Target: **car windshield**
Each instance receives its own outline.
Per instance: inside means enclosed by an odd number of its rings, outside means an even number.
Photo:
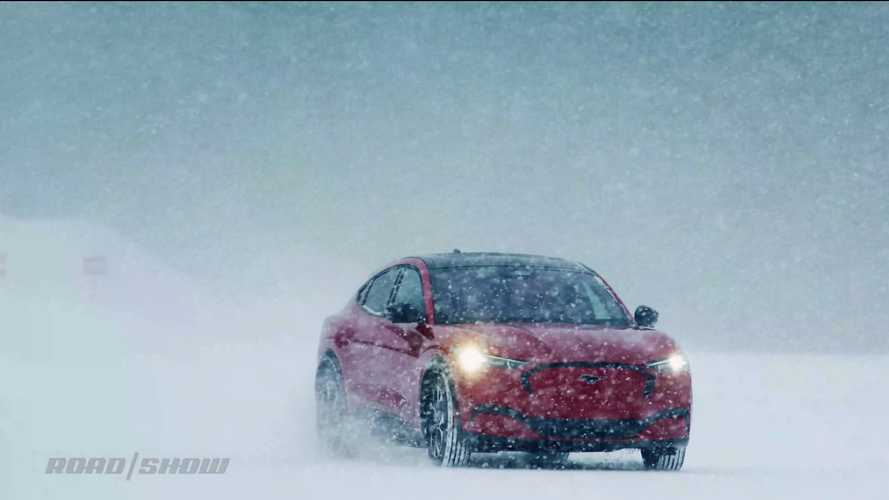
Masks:
[[[491,266],[458,267],[434,270],[430,273],[434,303],[435,322],[442,324],[457,324],[481,322],[518,323],[559,323],[585,325],[629,326],[630,322],[625,310],[597,275],[587,271],[521,266]]]

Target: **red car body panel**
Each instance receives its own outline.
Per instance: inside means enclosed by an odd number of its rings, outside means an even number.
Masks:
[[[679,351],[675,342],[662,332],[646,329],[570,325],[502,324],[436,325],[430,271],[422,258],[407,258],[383,267],[411,266],[420,273],[427,324],[396,324],[368,312],[353,297],[341,312],[325,320],[318,355],[337,357],[350,409],[370,409],[394,416],[417,433],[421,426],[420,405],[422,377],[435,362],[449,365],[460,408],[461,425],[465,431],[487,437],[529,441],[588,441],[620,447],[651,441],[687,440],[689,436],[692,398],[690,373],[660,373],[645,366]],[[473,376],[461,375],[453,356],[455,347],[469,343],[483,346],[489,354],[528,361],[521,369],[490,367]],[[591,438],[588,431],[600,422],[617,424],[620,430]],[[550,427],[584,425],[580,434],[550,432]]]

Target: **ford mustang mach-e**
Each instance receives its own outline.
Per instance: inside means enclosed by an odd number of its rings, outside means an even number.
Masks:
[[[448,466],[465,465],[473,452],[524,451],[543,461],[563,461],[568,453],[632,448],[641,450],[642,462],[649,469],[678,470],[683,464],[690,431],[692,400],[690,366],[674,340],[653,328],[658,313],[642,305],[632,315],[607,282],[588,266],[560,259],[517,254],[455,253],[406,258],[385,266],[360,287],[340,312],[326,319],[321,334],[315,385],[318,433],[323,444],[333,450],[347,450],[354,435],[344,423],[359,416],[404,441],[426,447],[433,462]]]

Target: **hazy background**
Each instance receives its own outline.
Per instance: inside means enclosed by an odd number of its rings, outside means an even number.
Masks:
[[[701,498],[701,492],[719,491],[735,498],[884,499],[888,440],[878,433],[889,409],[884,395],[889,335],[889,11],[883,4],[435,4],[0,4],[0,497],[20,500],[62,498],[408,498],[421,491],[437,498],[536,498],[598,491],[611,498]],[[423,450],[371,448],[357,460],[328,460],[315,449],[313,387],[318,331],[324,316],[338,310],[372,271],[398,256],[455,249],[531,252],[582,260],[608,278],[632,308],[643,302],[661,310],[661,326],[678,340],[691,360],[695,394],[693,439],[681,474],[644,474],[638,453],[574,454],[568,470],[531,471],[519,460],[479,455],[472,469],[444,470],[431,466]],[[45,475],[48,457],[131,457],[133,452],[161,457],[231,457],[230,473],[214,477],[140,477]],[[87,276],[82,260],[105,255],[107,273]]]
[[[62,219],[99,227],[157,260],[159,266],[217,294],[304,307],[319,303],[318,317],[345,301],[369,272],[397,256],[453,249],[532,252],[581,260],[603,273],[632,307],[642,302],[660,309],[663,327],[687,346],[706,350],[887,351],[889,310],[889,6],[856,4],[632,5],[292,5],[270,4],[71,5],[0,3],[0,223],[0,254],[6,253],[9,277],[21,270],[11,229]],[[114,253],[100,246],[71,250],[75,269],[82,252]],[[59,235],[53,248],[63,249],[67,240]]]

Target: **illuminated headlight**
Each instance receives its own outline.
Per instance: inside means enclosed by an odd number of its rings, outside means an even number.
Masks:
[[[677,374],[687,370],[688,366],[688,362],[684,355],[680,353],[675,353],[665,359],[647,364],[647,366],[660,372]]]
[[[490,355],[486,353],[479,347],[475,345],[468,345],[460,348],[456,351],[456,362],[462,372],[469,374],[477,373],[488,367],[511,368],[519,368],[527,362]]]
[[[477,346],[467,346],[460,349],[456,354],[457,363],[461,370],[467,373],[474,373],[479,371],[485,366],[487,361],[486,356]]]

